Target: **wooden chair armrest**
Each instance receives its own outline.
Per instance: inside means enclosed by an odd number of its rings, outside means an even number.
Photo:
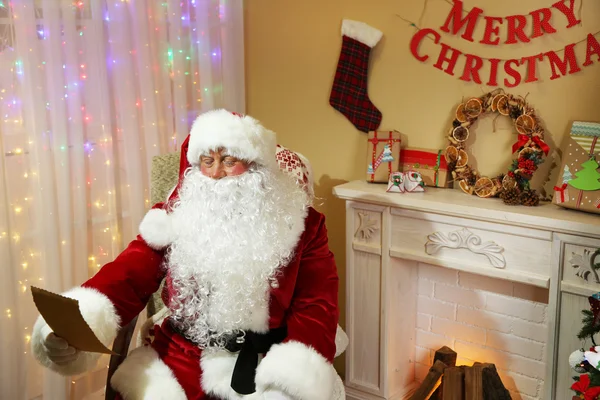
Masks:
[[[127,356],[132,337],[137,323],[138,315],[131,320],[129,324],[121,328],[113,344],[113,351],[118,354],[111,356],[109,364],[109,367],[107,376],[105,400],[114,400],[117,394],[111,386],[110,381],[114,373]]]

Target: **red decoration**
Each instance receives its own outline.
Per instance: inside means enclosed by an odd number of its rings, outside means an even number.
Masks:
[[[549,147],[539,136],[535,135],[532,137],[523,134],[519,134],[517,142],[513,144],[512,151],[514,153],[529,143],[530,139],[547,155],[550,149]]]
[[[497,78],[498,68],[498,64],[499,64],[501,60],[499,59],[489,59],[490,63],[490,77],[488,82],[487,83],[488,86],[498,86]]]
[[[512,145],[512,153],[514,153],[524,146],[529,142],[529,138],[528,136],[523,134],[519,134],[518,137],[518,141]]]
[[[465,54],[466,58],[465,66],[463,74],[459,79],[463,80],[468,82],[472,80],[476,83],[481,84],[482,82],[479,75],[479,71],[483,64],[483,60],[478,56],[470,54]]]
[[[592,64],[591,56],[595,54],[598,58],[597,62],[600,61],[600,44],[594,36],[593,34],[589,33],[587,37],[586,58],[585,63],[584,61],[583,66],[587,66]]]
[[[553,190],[556,192],[560,192],[560,199],[559,203],[564,203],[565,199],[565,193],[568,185],[566,184],[568,183],[563,183],[562,186],[558,187],[559,186],[554,186]]]
[[[413,56],[418,60],[422,62],[426,61],[430,57],[427,55],[420,56],[418,53],[418,48],[421,42],[427,35],[432,34],[434,35],[434,41],[437,45],[441,39],[441,35],[434,30],[429,28],[425,28],[417,31],[411,40],[410,45],[410,49]]]
[[[486,24],[484,33],[483,38],[479,43],[491,45],[497,45],[501,39],[498,37],[499,33],[499,25],[502,25],[503,18],[499,17],[495,17],[485,16]],[[494,22],[499,22],[498,26],[494,26]],[[492,39],[492,35],[496,35],[496,39]]]
[[[552,71],[552,75],[549,79],[553,80],[561,77],[562,76],[557,74],[556,69],[557,68],[563,76],[567,74],[567,65],[569,68],[568,74],[572,74],[581,70],[579,66],[577,65],[577,61],[574,50],[575,43],[567,45],[564,49],[564,58],[562,61],[556,53],[557,52],[552,51],[545,53],[546,56],[549,60],[551,67]]]
[[[527,74],[526,78],[524,82],[527,83],[533,82],[538,80],[537,75],[537,68],[536,61],[538,58],[541,62],[543,59],[543,54],[541,53],[533,56],[523,57],[521,60],[521,64],[527,63]]]
[[[434,64],[434,67],[442,70],[448,74],[454,76],[454,68],[459,57],[462,53],[460,51],[449,46],[444,43],[441,43],[442,48],[439,54],[436,64]],[[449,57],[445,56],[448,51],[452,51],[452,55]],[[449,63],[445,70],[443,68],[444,61]]]
[[[486,85],[491,86],[503,85],[508,88],[517,87],[521,82],[528,83],[539,81],[538,61],[550,64],[551,73],[550,80],[554,80],[566,75],[580,72],[582,61],[584,66],[589,66],[597,59],[600,63],[600,40],[596,38],[594,33],[588,34],[585,60],[577,60],[574,47],[583,41],[569,44],[559,51],[549,51],[515,59],[502,60],[493,58],[486,58],[463,52],[442,41],[441,34],[432,29],[419,27],[410,42],[410,53],[419,61],[424,62],[430,59],[429,54],[419,54],[419,47],[424,38],[428,36],[439,48],[438,57],[432,66],[454,77],[458,61],[465,64],[457,67],[463,71],[457,76],[460,80],[482,84],[482,71],[488,72],[486,64],[489,62],[489,75]],[[460,35],[463,39],[473,42],[473,36],[478,20],[485,20],[485,27],[479,43],[497,46],[500,42],[500,30],[505,18],[507,27],[505,44],[528,43],[534,38],[557,31],[551,23],[552,12],[562,14],[567,20],[569,28],[581,22],[575,15],[575,0],[559,0],[551,6],[529,12],[532,17],[532,28],[528,24],[528,15],[510,15],[503,18],[483,15],[483,10],[477,7],[467,10],[463,6],[463,0],[453,0],[453,6],[440,30],[455,35]],[[530,28],[532,33],[528,34]]]
[[[532,16],[533,28],[533,32],[530,38],[535,38],[541,36],[545,33],[555,33],[556,29],[550,24],[550,21],[552,13],[549,8],[543,8],[531,12],[530,15]]]
[[[472,8],[466,16],[462,19],[463,11],[463,4],[461,0],[454,0],[454,4],[444,24],[440,29],[445,32],[455,35],[460,31],[465,24],[467,24],[465,31],[461,36],[464,39],[473,42],[473,32],[479,15],[483,13],[482,9],[475,7]],[[452,31],[451,33],[450,26],[452,24]]]
[[[590,382],[591,384],[590,378],[588,374],[582,374],[577,382],[573,383],[571,389],[575,391],[584,395],[583,400],[596,400],[600,394],[600,387],[595,387],[589,388]]]
[[[539,136],[534,135],[532,138],[533,142],[547,155],[548,155],[550,148]]]
[[[512,77],[515,81],[511,83],[506,77],[504,80],[504,85],[507,87],[514,87],[518,86],[521,81],[521,76],[519,72],[512,67],[512,64],[519,65],[519,61],[515,59],[510,59],[505,62],[504,67],[505,73]]]
[[[524,15],[514,15],[505,17],[507,21],[508,25],[508,31],[506,44],[513,44],[518,43],[519,40],[524,43],[528,43],[530,40],[527,36],[524,31],[524,27],[526,26],[527,20]]]
[[[555,3],[552,6],[563,13],[566,17],[568,21],[566,28],[570,28],[582,22],[576,18],[574,10],[574,6],[575,0],[569,0],[569,6],[565,6],[564,0],[560,0]]]

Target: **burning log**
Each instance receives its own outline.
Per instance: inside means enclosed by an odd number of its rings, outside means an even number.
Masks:
[[[503,384],[494,364],[477,362],[470,366],[455,366],[457,355],[452,349],[445,346],[436,351],[434,358],[434,364],[420,386],[409,399],[412,400],[511,400],[510,394]]]

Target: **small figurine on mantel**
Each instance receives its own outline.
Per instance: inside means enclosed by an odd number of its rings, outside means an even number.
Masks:
[[[415,171],[409,171],[405,172],[394,172],[390,174],[387,190],[385,191],[394,193],[417,192],[424,192],[424,183],[422,177],[420,173]]]

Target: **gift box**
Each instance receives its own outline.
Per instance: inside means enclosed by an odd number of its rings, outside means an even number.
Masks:
[[[401,147],[401,134],[397,131],[372,131],[368,133],[367,168],[367,180],[370,182],[387,183],[391,173],[399,171],[399,167]]]
[[[574,121],[570,134],[563,150],[561,172],[554,188],[553,202],[562,207],[594,213],[600,213],[600,173],[598,169],[600,165],[600,123]]]
[[[415,148],[408,148],[402,150],[400,166],[400,171],[414,171],[419,172],[425,185],[432,187],[448,187],[449,185],[447,162],[442,150],[435,150]]]

